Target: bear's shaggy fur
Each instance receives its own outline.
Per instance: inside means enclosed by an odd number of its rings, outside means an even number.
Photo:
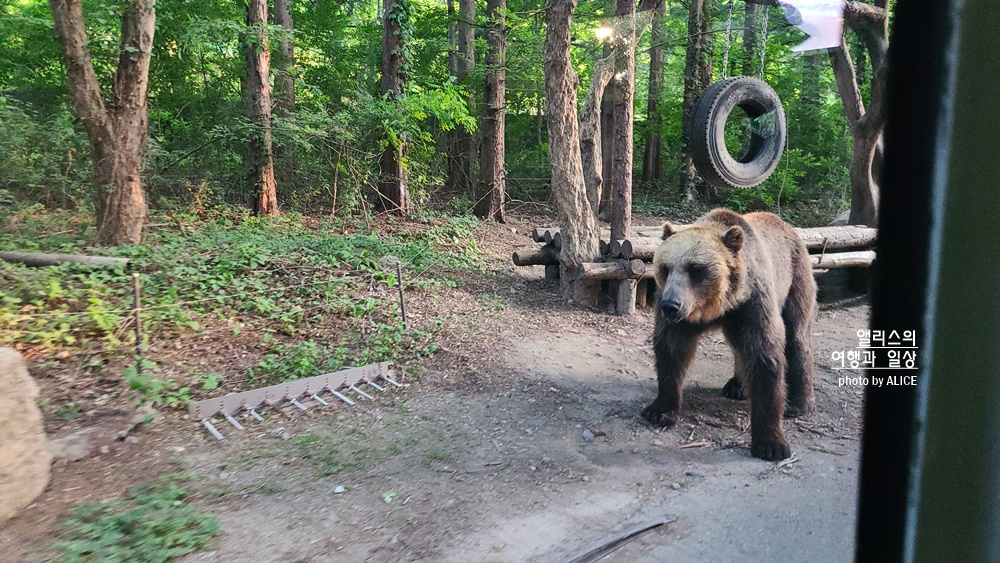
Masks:
[[[735,355],[735,375],[723,388],[725,396],[742,400],[745,389],[751,403],[751,455],[768,460],[786,459],[792,453],[782,431],[782,416],[805,415],[814,409],[811,331],[814,317],[816,289],[807,248],[791,228],[776,215],[761,212],[741,215],[726,209],[715,209],[687,227],[665,223],[662,242],[654,255],[653,266],[660,296],[654,339],[659,396],[641,414],[651,423],[669,426],[679,421],[683,379],[696,350],[699,337],[711,328],[721,328]]]

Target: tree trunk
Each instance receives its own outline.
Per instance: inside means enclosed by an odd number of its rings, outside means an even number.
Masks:
[[[473,194],[474,177],[473,166],[475,155],[474,136],[462,127],[457,127],[453,132],[453,141],[449,147],[447,184],[452,188],[462,193]],[[457,52],[452,60],[454,67],[452,71],[457,83],[470,89],[471,84],[466,84],[467,77],[475,67],[474,40],[475,0],[458,0],[458,9],[456,31]],[[475,113],[475,101],[471,94],[465,97],[470,113]]]
[[[383,15],[383,37],[381,91],[392,99],[401,96],[406,79],[405,72],[401,65],[407,57],[407,42],[410,36],[412,24],[409,20],[409,0],[385,0]],[[380,159],[380,176],[377,187],[380,198],[379,205],[382,209],[400,213],[408,213],[412,211],[412,203],[409,196],[407,186],[406,170],[403,164],[406,152],[406,135],[400,135],[400,141],[398,145],[389,142]]]
[[[617,0],[616,15],[623,20],[622,40],[616,41],[615,78],[618,86],[613,111],[613,127],[610,184],[611,188],[611,236],[612,240],[628,238],[631,225],[632,178],[635,72],[635,53],[632,47],[636,42],[636,3],[632,0]]]
[[[291,14],[291,0],[274,0],[273,14],[274,24],[283,29],[285,33],[281,38],[278,50],[275,57],[275,66],[277,71],[274,78],[275,90],[274,111],[279,118],[288,118],[294,110],[295,101],[294,48],[294,41],[293,36],[294,26]],[[297,175],[298,163],[294,151],[287,151],[281,145],[275,145],[273,150],[278,172],[282,181],[293,185],[297,183]]]
[[[558,211],[562,241],[560,260],[563,267],[562,284],[566,294],[583,304],[595,304],[599,286],[580,280],[583,264],[595,261],[599,254],[599,232],[597,223],[586,194],[581,161],[576,108],[578,79],[570,58],[572,16],[577,4],[576,0],[546,0],[545,20],[547,27],[544,45],[545,77],[550,162],[551,166],[551,190]]]
[[[869,112],[865,111],[856,78],[854,67],[844,41],[841,47],[830,50],[830,56],[839,93],[843,102],[844,112],[850,125],[853,141],[853,151],[850,173],[852,191],[850,223],[866,225],[873,227],[877,226],[879,190],[875,179],[877,172],[873,170],[880,139],[884,125],[884,113],[881,108],[884,95],[885,70],[884,56],[873,77]]]
[[[605,130],[603,122],[603,99],[614,72],[614,64],[615,56],[612,54],[597,61],[594,66],[590,84],[583,108],[580,114],[580,143],[583,171],[588,199],[596,216],[608,205],[603,196],[608,193],[605,173],[610,171],[610,164],[605,167],[605,163],[611,152],[604,150],[605,138],[610,139],[610,122]]]
[[[142,228],[147,212],[142,183],[142,157],[148,133],[148,74],[155,24],[155,0],[136,0],[128,4],[122,16],[119,58],[114,77],[110,103],[105,103],[87,46],[88,41],[80,0],[49,0],[55,27],[61,43],[75,112],[87,129],[94,169],[93,177],[96,190],[95,205],[97,229],[96,245],[135,244],[141,242]]]
[[[270,57],[268,33],[268,0],[248,0],[246,7],[246,32],[244,36],[244,49],[247,71],[245,86],[245,97],[248,115],[252,128],[248,145],[247,157],[248,179],[255,195],[253,209],[258,216],[270,216],[278,214],[272,147],[271,114],[272,104],[270,80]]]
[[[613,72],[615,49],[611,43],[607,42],[604,46],[604,58],[608,59],[613,68],[609,76],[609,82],[605,85],[600,98],[601,103],[600,108],[600,165],[602,182],[600,187],[599,216],[600,220],[608,220],[610,211],[610,203],[611,197],[610,182],[613,129],[613,113],[615,100],[618,95],[619,84],[610,78]]]
[[[505,189],[505,99],[506,24],[505,18],[507,0],[488,0],[486,18],[488,29],[488,47],[484,61],[486,68],[482,130],[482,153],[480,165],[480,186],[478,193],[483,194],[475,207],[475,215],[484,218],[492,218],[499,222],[505,222],[504,211]]]
[[[700,17],[699,43],[698,56],[698,78],[699,84],[698,93],[702,92],[711,84],[713,76],[713,64],[715,41],[715,34],[711,33],[714,23],[714,6],[712,0],[703,0],[702,13]]]
[[[758,5],[748,2],[745,5],[745,13],[743,37],[744,59],[743,57],[742,73],[746,76],[751,76],[755,75],[755,68],[759,59],[757,55],[757,17]]]
[[[275,66],[277,71],[275,75],[275,111],[279,117],[287,117],[294,110],[295,100],[295,78],[292,72],[295,63],[294,54],[294,43],[292,35],[294,31],[294,26],[290,11],[291,7],[291,0],[274,0],[274,24],[284,30],[288,34],[280,39],[280,47],[275,58]]]
[[[643,161],[642,181],[659,180],[662,176],[662,138],[661,134],[662,118],[659,106],[664,87],[664,78],[666,30],[666,2],[662,0],[655,6],[651,41],[649,75],[649,83],[647,107],[646,140]]]
[[[688,35],[686,53],[683,100],[682,104],[683,118],[685,125],[690,121],[691,113],[697,96],[700,83],[699,73],[700,65],[702,15],[704,4],[704,0],[690,0],[687,29]],[[690,149],[687,145],[689,141],[685,136],[685,149],[683,157],[683,188],[688,200],[695,200],[698,195],[696,184],[696,173]]]
[[[636,4],[634,0],[617,0],[616,15],[625,22],[624,39],[616,42],[618,51],[615,62],[615,76],[618,86],[613,113],[612,165],[610,178],[611,190],[610,215],[611,240],[626,239],[630,235],[631,222],[633,159],[635,70],[636,18]],[[635,312],[635,293],[637,285],[634,280],[621,280],[613,284],[616,296],[616,312],[621,315],[629,315]]]

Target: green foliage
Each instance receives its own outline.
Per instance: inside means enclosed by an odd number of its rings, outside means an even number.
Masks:
[[[129,491],[127,501],[89,502],[69,510],[69,517],[62,525],[65,531],[62,540],[55,547],[60,562],[70,563],[84,561],[120,561],[167,562],[210,547],[212,538],[220,532],[217,519],[207,515],[189,503],[190,495],[179,485],[186,477],[177,475],[168,475],[150,483],[134,487]]]
[[[190,394],[191,390],[190,386],[182,386],[171,380],[165,380],[154,376],[157,368],[157,363],[147,360],[141,360],[142,371],[141,375],[135,365],[130,366],[123,371],[122,376],[129,384],[129,388],[140,395],[142,404],[148,403],[154,406],[164,406],[172,408],[183,407],[194,400]]]
[[[396,1],[388,17],[398,24],[405,89],[399,96],[383,96],[380,85],[382,38],[381,2],[365,1],[292,3],[295,33],[269,28],[272,50],[286,37],[295,42],[295,109],[288,115],[274,115],[273,124],[279,201],[284,208],[315,212],[335,207],[338,215],[367,211],[379,172],[379,156],[387,145],[406,141],[410,192],[423,205],[443,184],[446,172],[446,148],[455,129],[475,130],[479,114],[465,101],[483,99],[485,37],[476,37],[477,64],[470,75],[458,83],[450,76],[448,26],[454,23],[444,3],[433,0]],[[245,119],[242,95],[244,16],[242,4],[162,0],[157,3],[157,27],[150,78],[150,142],[145,165],[147,189],[154,208],[211,207],[226,203],[245,206],[250,196],[244,177],[244,146],[254,130]],[[43,202],[47,207],[86,208],[91,197],[89,150],[83,127],[69,112],[65,74],[47,3],[40,0],[0,3],[0,155],[0,201]],[[790,48],[802,39],[802,33],[788,25],[778,9],[770,7],[764,63],[742,50],[743,9],[733,11],[729,75],[741,74],[745,62],[752,75],[760,72],[782,98],[789,127],[789,148],[794,152],[781,188],[772,185],[731,198],[732,204],[747,208],[810,210],[818,200],[825,211],[844,199],[852,144],[828,60],[824,53],[791,53]],[[549,167],[544,82],[544,25],[538,2],[510,0],[507,13],[506,110],[506,163],[509,192],[518,199],[547,199]],[[687,4],[667,3],[665,85],[658,105],[667,109],[658,130],[664,141],[664,176],[656,183],[635,182],[635,196],[666,201],[681,188],[681,111],[687,30]],[[84,14],[95,68],[107,93],[118,54],[120,2],[84,0]],[[581,105],[595,61],[605,53],[593,31],[614,24],[613,2],[584,2],[575,11],[571,57],[581,83]],[[647,118],[650,34],[644,34],[637,49],[635,168],[641,169],[645,135],[652,130]],[[712,80],[720,79],[727,10],[723,2],[706,3],[714,32],[703,36],[713,64]],[[861,93],[867,100],[872,69],[861,42],[849,32],[849,47],[857,67]],[[481,9],[473,26],[483,26],[485,13]]]
[[[169,334],[197,330],[210,321],[226,320],[233,334],[249,324],[256,331],[296,334],[322,321],[328,313],[360,318],[374,314],[395,316],[395,293],[371,294],[370,287],[395,287],[395,271],[384,271],[377,261],[391,254],[402,260],[408,283],[433,281],[433,266],[457,268],[478,268],[479,252],[471,235],[479,220],[470,216],[456,217],[429,213],[407,234],[393,235],[343,220],[324,221],[312,229],[293,213],[279,219],[252,219],[231,208],[217,208],[206,222],[184,215],[164,217],[178,228],[151,231],[145,244],[104,249],[100,253],[131,258],[133,268],[142,273],[143,335],[154,340]],[[132,320],[132,278],[125,272],[70,264],[36,269],[0,261],[0,274],[5,281],[0,288],[0,345],[36,346],[46,348],[122,348],[135,341]],[[87,231],[78,215],[29,208],[10,215],[0,234],[0,246],[45,252],[86,253],[88,249],[79,234]],[[48,236],[37,236],[52,229],[71,232]]]

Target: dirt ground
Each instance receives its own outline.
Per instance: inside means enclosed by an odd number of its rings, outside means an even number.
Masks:
[[[121,443],[113,438],[132,415],[127,409],[106,409],[86,419],[103,448],[98,455],[70,464],[56,464],[48,492],[0,531],[0,550],[12,561],[45,561],[54,525],[70,505],[119,496],[129,485],[165,472],[192,471],[196,503],[219,516],[222,530],[215,550],[190,556],[185,561],[558,561],[637,523],[665,516],[670,523],[637,537],[608,557],[612,561],[852,561],[862,395],[861,388],[839,386],[830,353],[857,346],[856,331],[868,325],[868,308],[862,302],[822,306],[814,331],[817,411],[806,418],[784,422],[794,458],[778,465],[749,457],[748,404],[723,398],[719,390],[732,373],[732,357],[720,334],[705,337],[687,382],[682,423],[666,431],[643,424],[637,413],[656,395],[651,347],[652,317],[647,310],[628,320],[563,304],[556,286],[542,277],[541,267],[515,268],[499,253],[485,275],[472,278],[452,292],[418,296],[412,304],[415,322],[440,310],[451,311],[440,338],[445,348],[429,361],[427,373],[407,381],[409,387],[379,395],[376,401],[351,408],[340,404],[251,424],[242,433],[219,424],[228,440],[219,443],[176,410]],[[511,240],[528,240],[499,228],[485,237],[509,253]]]

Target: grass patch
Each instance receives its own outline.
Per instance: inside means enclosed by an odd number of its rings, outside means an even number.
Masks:
[[[355,317],[378,313],[394,317],[396,305],[388,290],[396,284],[395,271],[382,269],[377,260],[392,254],[404,262],[404,276],[412,282],[419,273],[424,283],[447,283],[434,278],[432,264],[452,268],[479,268],[480,258],[472,233],[479,220],[428,213],[397,229],[393,220],[386,219],[378,226],[360,224],[359,220],[311,220],[295,215],[264,219],[249,217],[242,210],[226,209],[206,219],[167,215],[150,220],[168,224],[147,231],[144,244],[98,249],[87,246],[93,227],[80,215],[46,211],[37,205],[11,212],[0,226],[0,247],[32,252],[95,254],[130,258],[133,269],[141,273],[144,312],[143,333],[153,339],[181,331],[197,331],[207,322],[235,318],[256,323],[254,330],[296,332],[328,315]],[[0,262],[0,346],[59,348],[119,348],[135,339],[129,311],[133,306],[130,274],[121,270],[93,268],[72,264],[36,269]]]
[[[210,547],[212,539],[220,532],[217,519],[202,512],[188,502],[189,494],[178,485],[185,477],[178,475],[171,475],[130,489],[127,500],[111,502],[89,502],[70,510],[69,517],[62,525],[65,531],[62,540],[56,544],[57,561],[68,563],[87,561],[140,561],[152,563],[166,562]]]
[[[312,432],[296,437],[295,442],[298,448],[300,457],[313,463],[321,475],[325,476],[334,475],[345,469],[351,469],[365,467],[376,462],[372,456],[373,450],[366,433],[356,428],[351,428],[340,435],[334,436]]]

